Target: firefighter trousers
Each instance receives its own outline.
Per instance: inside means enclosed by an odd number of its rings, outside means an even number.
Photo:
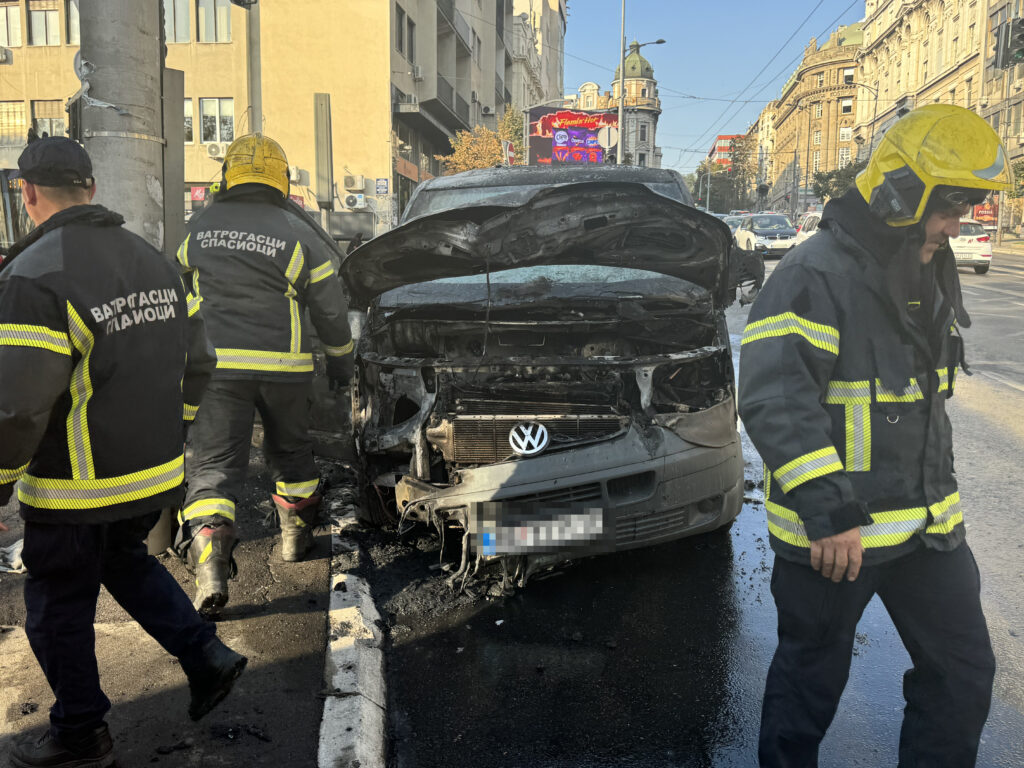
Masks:
[[[186,455],[187,495],[178,519],[181,526],[176,543],[178,553],[185,552],[194,534],[205,525],[236,524],[235,510],[242,493],[248,467],[255,412],[259,411],[264,431],[263,449],[276,494],[297,499],[308,498],[314,494],[319,483],[319,474],[313,458],[312,443],[308,433],[310,424],[311,381],[304,377],[299,381],[291,382],[254,380],[214,380],[210,382],[189,433]]]
[[[890,562],[862,568],[857,581],[834,583],[809,567],[776,557],[770,586],[777,606],[779,643],[768,673],[762,711],[759,751],[761,768],[815,768],[818,764],[818,747],[834,716],[849,673],[857,623],[873,595],[878,594],[911,657],[913,667],[903,675],[903,691],[906,702],[899,744],[899,768],[965,768],[975,765],[980,736],[989,711],[995,667],[995,661],[981,604],[979,572],[967,543],[948,553],[923,547]]]
[[[100,585],[168,652],[178,658],[186,672],[197,667],[202,658],[201,648],[215,635],[215,625],[203,620],[177,582],[155,558],[148,554],[143,540],[160,516],[159,510],[141,516],[105,524],[78,525],[25,522],[23,560],[29,572],[25,582],[26,636],[56,698],[50,714],[51,729],[58,738],[75,739],[99,726],[111,705],[100,686],[95,649],[94,621]]]

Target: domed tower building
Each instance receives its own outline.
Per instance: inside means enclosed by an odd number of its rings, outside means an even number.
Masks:
[[[653,67],[647,59],[640,54],[640,44],[634,40],[625,59],[624,86],[625,95],[623,116],[624,128],[624,163],[642,166],[661,168],[662,150],[656,145],[656,128],[661,109]],[[620,82],[620,71],[616,68],[612,89],[601,94],[599,84],[592,82],[587,82],[578,87],[578,94],[567,98],[565,107],[584,112],[616,112],[619,104]],[[614,158],[615,150],[613,146],[608,154]]]
[[[624,154],[633,165],[661,168],[662,150],[656,144],[656,128],[661,109],[653,66],[640,52],[640,44],[633,40],[624,61],[625,70],[622,82],[625,91],[624,110]],[[617,66],[612,87],[612,98],[609,106],[617,108],[620,96],[620,72]]]

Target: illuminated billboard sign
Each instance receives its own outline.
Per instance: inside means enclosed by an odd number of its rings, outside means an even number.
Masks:
[[[584,112],[559,108],[540,107],[530,110],[529,141],[529,164],[534,165],[574,165],[603,163],[608,149],[613,145],[608,145],[607,136],[612,132],[600,130],[608,127],[617,128],[617,113],[613,110],[598,112]]]

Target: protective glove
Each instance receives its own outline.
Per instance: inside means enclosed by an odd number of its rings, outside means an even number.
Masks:
[[[353,355],[350,353],[340,357],[327,357],[326,362],[326,371],[329,382],[330,390],[342,389],[348,386],[353,374]]]

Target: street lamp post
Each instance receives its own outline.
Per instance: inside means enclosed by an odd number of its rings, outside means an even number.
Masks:
[[[621,1],[620,48],[619,85],[620,91],[618,109],[618,126],[619,134],[617,148],[617,165],[623,164],[624,154],[625,133],[624,126],[624,81],[625,77],[624,66],[626,50],[625,25],[625,0]],[[638,51],[640,47],[651,44],[665,44],[665,39],[660,39],[644,43],[640,43],[635,46]]]
[[[869,148],[869,156],[874,148],[873,141],[874,143],[875,128],[877,117],[878,89],[858,82],[854,83],[854,85],[868,90],[873,93],[874,100],[873,113],[871,128]]]

